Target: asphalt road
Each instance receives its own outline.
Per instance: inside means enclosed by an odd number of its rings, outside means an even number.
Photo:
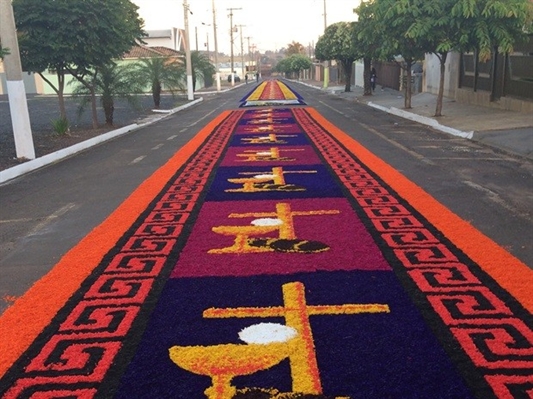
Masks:
[[[217,95],[204,97],[203,102],[152,125],[143,128],[0,186],[0,299],[0,313],[8,306],[10,297],[19,297],[90,231],[99,224],[143,181],[162,165],[182,146],[223,110],[236,108],[239,99],[253,87],[243,85],[234,90]],[[394,167],[450,209],[533,268],[533,161],[517,158],[484,145],[441,133],[404,119],[300,85],[294,84],[295,88],[312,107],[375,154]]]

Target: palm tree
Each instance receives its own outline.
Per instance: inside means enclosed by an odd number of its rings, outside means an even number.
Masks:
[[[140,59],[136,65],[135,77],[139,84],[149,84],[155,108],[160,108],[161,93],[164,88],[174,94],[175,91],[180,91],[185,89],[185,81],[186,73],[183,63],[175,57],[150,57]]]
[[[213,75],[216,71],[215,67],[210,61],[206,55],[201,53],[198,51],[191,51],[191,60],[193,75],[193,90],[195,90],[196,86],[197,79],[199,78],[203,80],[206,87],[213,85]]]
[[[118,65],[115,63],[111,63],[100,68],[92,74],[93,81],[91,86],[95,88],[95,92],[100,95],[101,104],[104,110],[106,124],[112,127],[114,114],[114,102],[116,98],[122,98],[127,100],[130,105],[134,106],[138,106],[138,100],[134,93],[141,91],[141,87],[137,83],[134,66],[130,65]],[[84,111],[85,107],[91,100],[89,88],[85,85],[77,82],[73,93],[81,97],[80,105],[77,113],[80,114]]]
[[[9,54],[9,49],[5,48],[2,47],[1,42],[0,45],[0,59],[2,59],[7,55]]]

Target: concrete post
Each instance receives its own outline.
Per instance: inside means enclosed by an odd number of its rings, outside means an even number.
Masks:
[[[189,9],[188,5],[187,0],[184,0],[183,4],[184,8],[184,14],[185,36],[186,60],[187,87],[188,99],[189,101],[194,100],[194,94],[192,70],[192,66],[190,46],[189,27],[188,17]]]
[[[217,34],[216,13],[215,4],[215,0],[212,0],[213,18],[214,41],[215,53],[214,62],[215,60],[216,77],[217,91],[219,92],[221,91],[221,87],[220,74],[218,60],[218,49]]]
[[[11,0],[0,0],[0,36],[2,40],[2,46],[9,49],[9,53],[4,59],[4,64],[6,75],[9,104],[14,136],[17,158],[34,159],[35,154],[28,109],[25,89],[22,77],[22,73],[19,48],[16,34],[16,30]]]

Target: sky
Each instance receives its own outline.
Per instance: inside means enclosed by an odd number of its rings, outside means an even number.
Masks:
[[[293,41],[299,42],[306,47],[315,43],[324,30],[324,4],[326,4],[326,24],[343,21],[355,21],[358,16],[351,11],[359,5],[360,0],[271,0],[267,1],[251,0],[214,0],[216,12],[217,38],[219,52],[230,53],[230,8],[242,8],[233,12],[233,25],[243,25],[242,30],[244,52],[247,53],[248,41],[261,52],[283,48]],[[184,28],[184,15],[183,0],[130,0],[139,6],[139,13],[145,22],[145,30],[168,29],[172,27]],[[212,0],[188,0],[189,7],[193,14],[189,16],[190,46],[195,51],[197,35],[199,50],[206,50],[205,45],[208,36],[210,52],[214,50],[214,42]],[[234,54],[240,53],[240,31],[234,34]]]

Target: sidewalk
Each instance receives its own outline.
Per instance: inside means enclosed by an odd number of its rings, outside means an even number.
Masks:
[[[460,103],[450,98],[444,98],[442,117],[434,117],[437,96],[429,93],[421,93],[412,96],[412,109],[404,110],[404,97],[402,92],[387,88],[377,88],[372,96],[363,96],[363,88],[354,85],[349,93],[344,92],[345,86],[331,86],[326,89],[322,89],[322,82],[312,81],[291,81],[331,93],[347,100],[360,102],[389,113],[427,125],[444,132],[477,141],[522,156],[533,159],[533,115],[522,113]]]

